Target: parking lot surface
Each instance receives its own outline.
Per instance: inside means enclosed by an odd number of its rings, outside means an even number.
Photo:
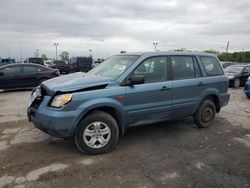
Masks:
[[[191,117],[145,126],[138,127],[129,129],[119,141],[118,146],[113,152],[103,155],[92,156],[81,154],[75,146],[72,140],[52,138],[34,127],[26,118],[26,108],[30,91],[0,92],[0,187],[146,187],[250,187],[250,100],[246,98],[241,89],[230,89],[231,97],[229,105],[222,109],[221,113],[217,115],[212,127],[204,129],[197,129]]]

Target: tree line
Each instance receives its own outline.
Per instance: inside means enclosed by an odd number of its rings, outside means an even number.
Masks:
[[[238,52],[229,53],[223,52],[221,53],[217,51],[213,50],[206,50],[205,52],[209,53],[213,53],[217,55],[221,62],[222,61],[236,62],[243,63],[250,63],[250,51]]]

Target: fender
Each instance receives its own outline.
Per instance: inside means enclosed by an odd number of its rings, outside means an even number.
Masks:
[[[195,106],[192,112],[193,115],[197,110],[200,104],[206,97],[210,95],[214,95],[217,96],[217,97],[219,101],[219,107],[221,102],[220,99],[220,93],[218,89],[214,88],[208,88],[202,92],[199,97],[199,100]]]
[[[85,115],[91,111],[92,111],[95,109],[101,108],[104,107],[110,107],[114,109],[118,115],[118,117],[120,121],[119,128],[121,128],[121,131],[122,135],[123,135],[127,127],[126,121],[126,117],[124,107],[120,102],[115,99],[109,98],[96,98],[98,99],[94,99],[87,101],[78,107],[78,111],[79,109],[81,111],[77,118],[76,119],[73,126],[74,127],[72,130],[72,136],[77,126]]]

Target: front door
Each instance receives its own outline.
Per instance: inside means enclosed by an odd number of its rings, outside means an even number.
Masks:
[[[172,91],[171,89],[172,85],[171,81],[168,81],[168,64],[167,57],[162,56],[160,57],[155,57],[149,58],[145,60],[134,70],[133,75],[143,75],[145,80],[144,84],[135,85],[131,86],[126,86],[126,103],[127,123],[131,126],[149,123],[151,123],[168,119],[168,111],[171,105]]]
[[[2,75],[0,75],[0,89],[8,89],[13,88],[20,87],[20,79],[19,81],[18,76],[21,72],[21,67],[19,66],[8,66],[0,69],[0,70],[2,73]]]

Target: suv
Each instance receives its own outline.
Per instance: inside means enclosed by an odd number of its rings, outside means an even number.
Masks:
[[[92,57],[74,57],[76,58],[71,58],[68,63],[70,68],[70,72],[78,72],[80,71],[85,72],[89,72],[87,71],[91,70],[93,61]]]
[[[57,69],[61,72],[59,73],[64,73],[68,74],[70,71],[69,65],[64,62],[66,61],[61,61],[58,60],[54,61],[51,67],[52,68]]]
[[[36,57],[34,58],[28,58],[28,63],[32,63],[37,64],[44,65],[43,59],[42,58],[38,58]]]
[[[225,75],[217,57],[213,55],[204,53],[178,52],[149,52],[145,53],[122,54],[110,57],[100,65],[84,75],[79,73],[53,79],[43,82],[37,89],[32,92],[28,109],[28,119],[33,122],[36,127],[53,136],[60,137],[74,137],[75,144],[81,152],[92,154],[97,154],[109,152],[116,146],[119,136],[124,134],[127,128],[144,124],[150,124],[175,118],[180,118],[186,116],[193,116],[194,120],[198,127],[203,128],[211,125],[215,117],[216,113],[220,112],[221,107],[227,105],[229,100],[228,85],[228,77]]]
[[[229,79],[229,85],[235,87],[233,88],[237,88],[241,86],[241,85],[244,86],[247,81],[249,76],[250,76],[250,65],[246,65],[240,64],[242,65],[233,65],[229,66],[226,68],[224,70],[227,75]]]

